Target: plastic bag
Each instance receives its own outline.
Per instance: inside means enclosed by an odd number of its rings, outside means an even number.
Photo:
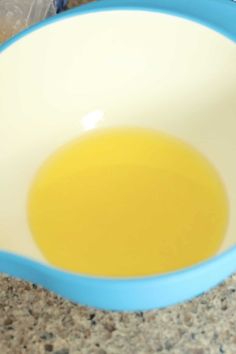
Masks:
[[[54,0],[0,0],[0,43],[6,40],[23,29],[48,17],[54,15],[56,11],[54,3]]]

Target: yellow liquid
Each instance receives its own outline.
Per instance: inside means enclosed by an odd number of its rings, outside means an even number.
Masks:
[[[35,241],[45,257],[51,264],[65,270],[93,275],[112,276],[132,276],[149,275],[167,272],[190,266],[215,254],[219,248],[225,235],[228,217],[228,204],[224,187],[214,167],[197,151],[178,139],[151,130],[127,129],[113,129],[89,133],[61,148],[43,164],[34,181],[29,195],[29,221]]]

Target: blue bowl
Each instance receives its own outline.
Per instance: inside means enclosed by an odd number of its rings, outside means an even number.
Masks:
[[[165,307],[191,299],[214,287],[236,271],[236,250],[235,241],[214,257],[189,268],[167,274],[143,277],[129,278],[114,278],[96,277],[78,274],[74,274],[58,269],[36,259],[28,253],[21,252],[21,241],[16,239],[15,244],[19,244],[19,252],[4,246],[0,252],[0,272],[28,281],[36,283],[74,302],[102,309],[123,311],[146,310]],[[58,24],[77,18],[78,23],[95,13],[119,13],[124,11],[131,14],[138,12],[142,14],[153,13],[176,18],[200,27],[207,32],[213,33],[225,40],[235,44],[236,38],[236,4],[230,0],[200,0],[196,1],[182,0],[113,0],[111,1],[101,1],[89,4],[61,14],[34,26],[11,39],[0,47],[0,73],[5,54],[10,53],[16,46],[20,47],[21,43],[26,43],[33,36],[39,36],[42,31],[50,28],[56,36]],[[65,43],[58,37],[62,52],[65,47]],[[45,54],[40,46],[38,56],[42,55],[42,62]],[[65,2],[59,0],[57,5],[60,10]],[[1,110],[5,103],[0,99],[0,114],[2,118]],[[56,102],[50,102],[49,105],[56,106]],[[24,55],[24,51],[20,50],[20,56]],[[58,72],[59,78],[62,73]],[[214,53],[211,54],[214,60]]]

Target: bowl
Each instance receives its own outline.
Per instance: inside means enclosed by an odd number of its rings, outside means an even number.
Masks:
[[[95,2],[64,13],[32,27],[0,46],[0,250],[0,272],[36,283],[74,302],[107,310],[130,311],[165,307],[188,300],[214,287],[236,271],[236,170],[234,162],[236,147],[235,131],[236,127],[236,4],[229,0],[200,0],[196,3],[183,0],[138,0],[115,0]],[[46,260],[32,235],[27,216],[27,200],[34,176],[45,160],[57,149],[68,142],[91,132],[124,126],[158,130],[185,141],[202,153],[218,170],[227,192],[229,204],[229,219],[226,233],[220,249],[211,256],[184,268],[160,274],[115,277],[72,272],[55,266]]]

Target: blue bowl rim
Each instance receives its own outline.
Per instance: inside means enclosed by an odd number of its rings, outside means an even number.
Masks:
[[[72,301],[85,305],[107,310],[126,311],[140,311],[169,306],[191,299],[214,287],[236,271],[236,245],[226,251],[204,262],[182,270],[162,275],[128,278],[108,278],[88,276],[66,272],[16,254],[0,251],[0,272],[28,281],[36,283]],[[180,0],[100,0],[66,12],[46,20],[27,29],[9,40],[0,46],[0,53],[8,48],[22,38],[43,27],[71,17],[98,12],[122,10],[158,12],[188,19],[208,27],[236,42],[236,5],[233,0],[200,0],[196,1]]]

